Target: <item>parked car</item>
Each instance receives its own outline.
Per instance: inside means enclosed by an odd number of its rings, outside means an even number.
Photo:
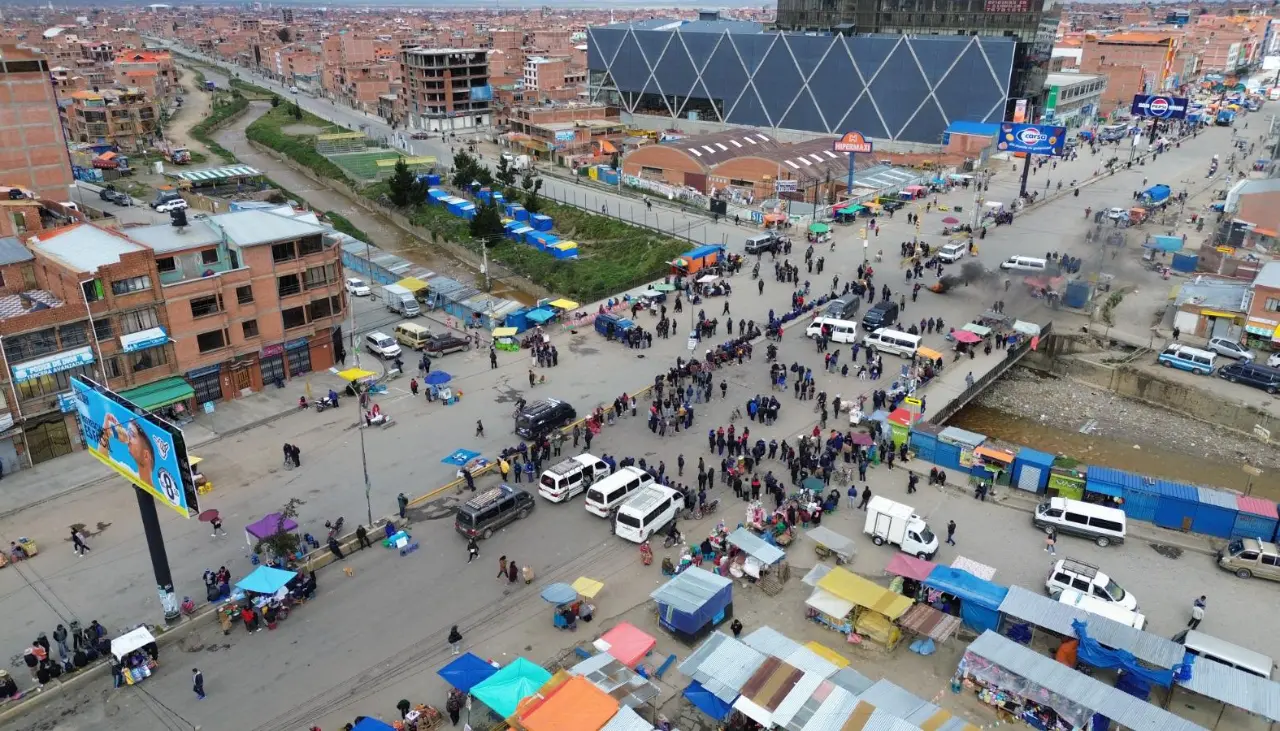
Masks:
[[[1280,367],[1280,353],[1275,353],[1270,356],[1267,360],[1266,365],[1269,367]]]
[[[1064,589],[1073,589],[1089,596],[1094,596],[1114,603],[1131,611],[1137,611],[1138,607],[1137,599],[1096,567],[1074,559],[1066,558],[1057,561],[1052,567],[1045,583],[1047,593],[1056,599]]]
[[[472,344],[470,340],[448,333],[438,333],[432,334],[423,347],[424,352],[434,356],[446,355],[451,353],[471,350]]]
[[[518,487],[503,484],[473,497],[457,509],[455,516],[455,530],[465,537],[485,539],[492,537],[493,533],[512,522],[525,518],[536,508],[532,495]]]
[[[367,334],[365,340],[366,349],[371,353],[382,359],[389,359],[401,356],[401,349],[398,343],[391,337],[379,331],[375,331]]]
[[[130,195],[122,191],[114,191],[111,196],[110,200],[120,206],[125,207],[129,207],[133,205],[133,201]]]
[[[1215,337],[1208,341],[1207,349],[1227,357],[1239,360],[1248,361],[1253,361],[1255,354],[1251,350],[1235,341],[1228,338]]]
[[[115,189],[114,186],[109,184],[101,188],[99,192],[99,199],[106,202],[111,202],[115,193]]]
[[[1259,577],[1280,582],[1280,547],[1273,543],[1251,538],[1233,540],[1217,554],[1219,566],[1235,574],[1241,578]]]
[[[168,213],[175,210],[184,210],[188,208],[188,203],[184,200],[180,198],[164,202],[156,206],[155,210],[160,213]]]
[[[361,279],[357,278],[347,278],[344,285],[347,292],[351,295],[361,297],[370,296],[371,292],[371,288]]]
[[[1128,217],[1128,210],[1120,207],[1113,207],[1106,210],[1107,217],[1113,220],[1118,220]]]
[[[1261,389],[1273,395],[1280,391],[1280,369],[1261,365],[1246,361],[1242,361],[1228,365],[1217,371],[1220,377],[1234,383],[1240,383]]]

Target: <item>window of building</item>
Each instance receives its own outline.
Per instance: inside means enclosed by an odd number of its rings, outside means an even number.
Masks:
[[[119,378],[123,376],[123,372],[121,368],[119,357],[111,357],[104,361],[104,370],[108,379]]]
[[[152,285],[149,276],[139,276],[112,282],[111,286],[114,295],[122,295],[149,290]]]
[[[301,286],[297,274],[290,274],[278,277],[278,297],[285,297],[297,294],[301,292]]]
[[[332,312],[330,301],[327,298],[314,301],[307,305],[308,319],[310,321],[331,316]]]
[[[323,247],[322,237],[318,235],[304,237],[298,241],[299,256],[305,256],[322,251]]]
[[[219,259],[219,253],[217,249],[206,249],[201,252],[201,259],[203,264],[210,265],[218,263]]]
[[[200,318],[219,313],[222,309],[221,295],[210,295],[190,299],[190,307],[193,318]]]
[[[258,324],[254,318],[243,322],[242,325],[243,335],[245,339],[257,338],[259,334]]]
[[[160,325],[156,311],[152,308],[145,308],[120,314],[120,329],[122,334],[131,334],[156,327]]]
[[[89,342],[88,328],[86,322],[77,322],[63,325],[58,328],[60,344],[62,349],[66,349],[83,346]]]
[[[302,306],[282,310],[282,319],[284,330],[300,327],[306,324],[306,308]]]
[[[307,289],[323,286],[337,280],[337,264],[330,264],[321,266],[311,267],[304,272],[304,282]]]
[[[11,365],[45,355],[55,353],[58,348],[55,328],[48,328],[43,330],[4,337],[2,341],[6,359]]]
[[[98,341],[111,340],[114,336],[114,329],[110,317],[101,317],[94,320],[94,334]]]
[[[100,301],[104,295],[102,285],[100,280],[95,279],[83,283],[81,286],[86,302],[93,302]],[[33,282],[28,286],[34,286]]]
[[[177,271],[176,261],[174,257],[164,257],[160,258],[157,258],[157,268],[160,273],[169,273]]]
[[[167,363],[167,348],[162,345],[127,354],[125,357],[129,360],[129,366],[135,373],[144,371]]]
[[[220,329],[203,333],[197,335],[197,342],[200,353],[208,352],[222,348],[226,346],[228,339],[224,330]]]
[[[237,303],[242,305],[249,304],[254,301],[253,291],[251,285],[244,285],[236,288]]]
[[[1266,298],[1264,305],[1265,310],[1271,312],[1280,312],[1280,298]]]
[[[272,253],[273,261],[277,263],[292,260],[297,258],[296,248],[293,242],[285,242],[272,245]]]

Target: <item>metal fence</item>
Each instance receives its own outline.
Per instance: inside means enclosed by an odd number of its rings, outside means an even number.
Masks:
[[[932,423],[943,424],[960,410],[977,397],[996,380],[1001,377],[1031,350],[1031,338],[1020,342],[1016,348],[1006,351],[1006,357],[994,367],[942,408],[932,413],[926,420]],[[1038,345],[1042,347],[1052,332],[1052,321],[1041,326]]]

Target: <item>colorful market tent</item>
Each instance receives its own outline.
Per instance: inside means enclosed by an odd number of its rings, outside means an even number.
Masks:
[[[296,572],[283,570],[268,566],[260,565],[251,573],[237,583],[237,588],[262,594],[274,594],[282,588],[298,574]]]
[[[818,582],[818,588],[853,605],[865,607],[894,620],[903,614],[913,603],[912,599],[895,593],[845,569],[836,567]]]
[[[919,581],[925,581],[936,566],[933,562],[918,558],[905,553],[897,552],[886,566],[885,571],[890,574]]]
[[[579,303],[564,298],[560,298],[547,303],[550,306],[564,310],[571,310],[576,309],[580,306]]]
[[[700,711],[715,720],[722,722],[728,718],[733,709],[732,704],[722,700],[702,686],[698,681],[693,681],[683,692],[683,696]]]
[[[353,731],[395,731],[393,726],[380,720],[369,717],[365,717],[353,727]]]
[[[596,646],[607,652],[627,667],[634,669],[640,662],[656,645],[655,639],[628,622],[623,622],[601,636],[596,642]]]
[[[520,723],[527,731],[598,731],[618,712],[619,703],[582,676],[573,676],[553,691],[535,708],[522,717]]]
[[[806,603],[831,618],[824,623],[843,632],[854,631],[888,648],[894,647],[901,637],[901,632],[894,623],[914,604],[912,599],[893,592],[847,570],[837,567],[817,582],[817,588]],[[852,624],[843,620],[852,613]],[[862,611],[853,612],[854,607],[863,607]],[[841,608],[845,610],[843,614],[838,613]]]
[[[515,660],[472,688],[471,695],[483,703],[503,718],[509,717],[515,712],[520,701],[536,693],[551,677],[549,671],[522,657]]]
[[[992,582],[981,579],[965,571],[948,566],[937,566],[924,583],[928,587],[956,596],[961,602],[960,615],[964,623],[979,632],[996,628],[1000,620],[999,607],[1008,593],[1008,589]]]
[[[469,652],[458,657],[438,671],[438,675],[452,686],[464,693],[469,693],[475,686],[491,677],[498,671],[492,664]]]

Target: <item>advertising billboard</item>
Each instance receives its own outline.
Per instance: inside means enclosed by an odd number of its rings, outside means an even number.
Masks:
[[[575,132],[572,128],[568,130],[556,130],[554,138],[557,143],[572,143],[575,138]]]
[[[493,95],[492,86],[488,85],[471,87],[469,96],[472,101],[492,101]]]
[[[873,144],[863,136],[860,132],[853,131],[846,133],[838,140],[833,144],[833,151],[841,153],[869,153],[873,152]]]
[[[1056,126],[1009,123],[1002,123],[997,144],[999,150],[1018,153],[1060,156],[1063,152],[1066,134],[1065,128]]]
[[[1134,97],[1131,110],[1133,115],[1143,117],[1151,117],[1161,119],[1182,119],[1186,117],[1188,106],[1188,102],[1186,98],[1161,95],[1149,95],[1139,94]]]
[[[104,387],[86,378],[72,377],[71,382],[74,402],[86,447],[100,461],[183,516],[188,518],[199,510],[190,474],[189,459],[182,431],[166,421],[143,410]]]

